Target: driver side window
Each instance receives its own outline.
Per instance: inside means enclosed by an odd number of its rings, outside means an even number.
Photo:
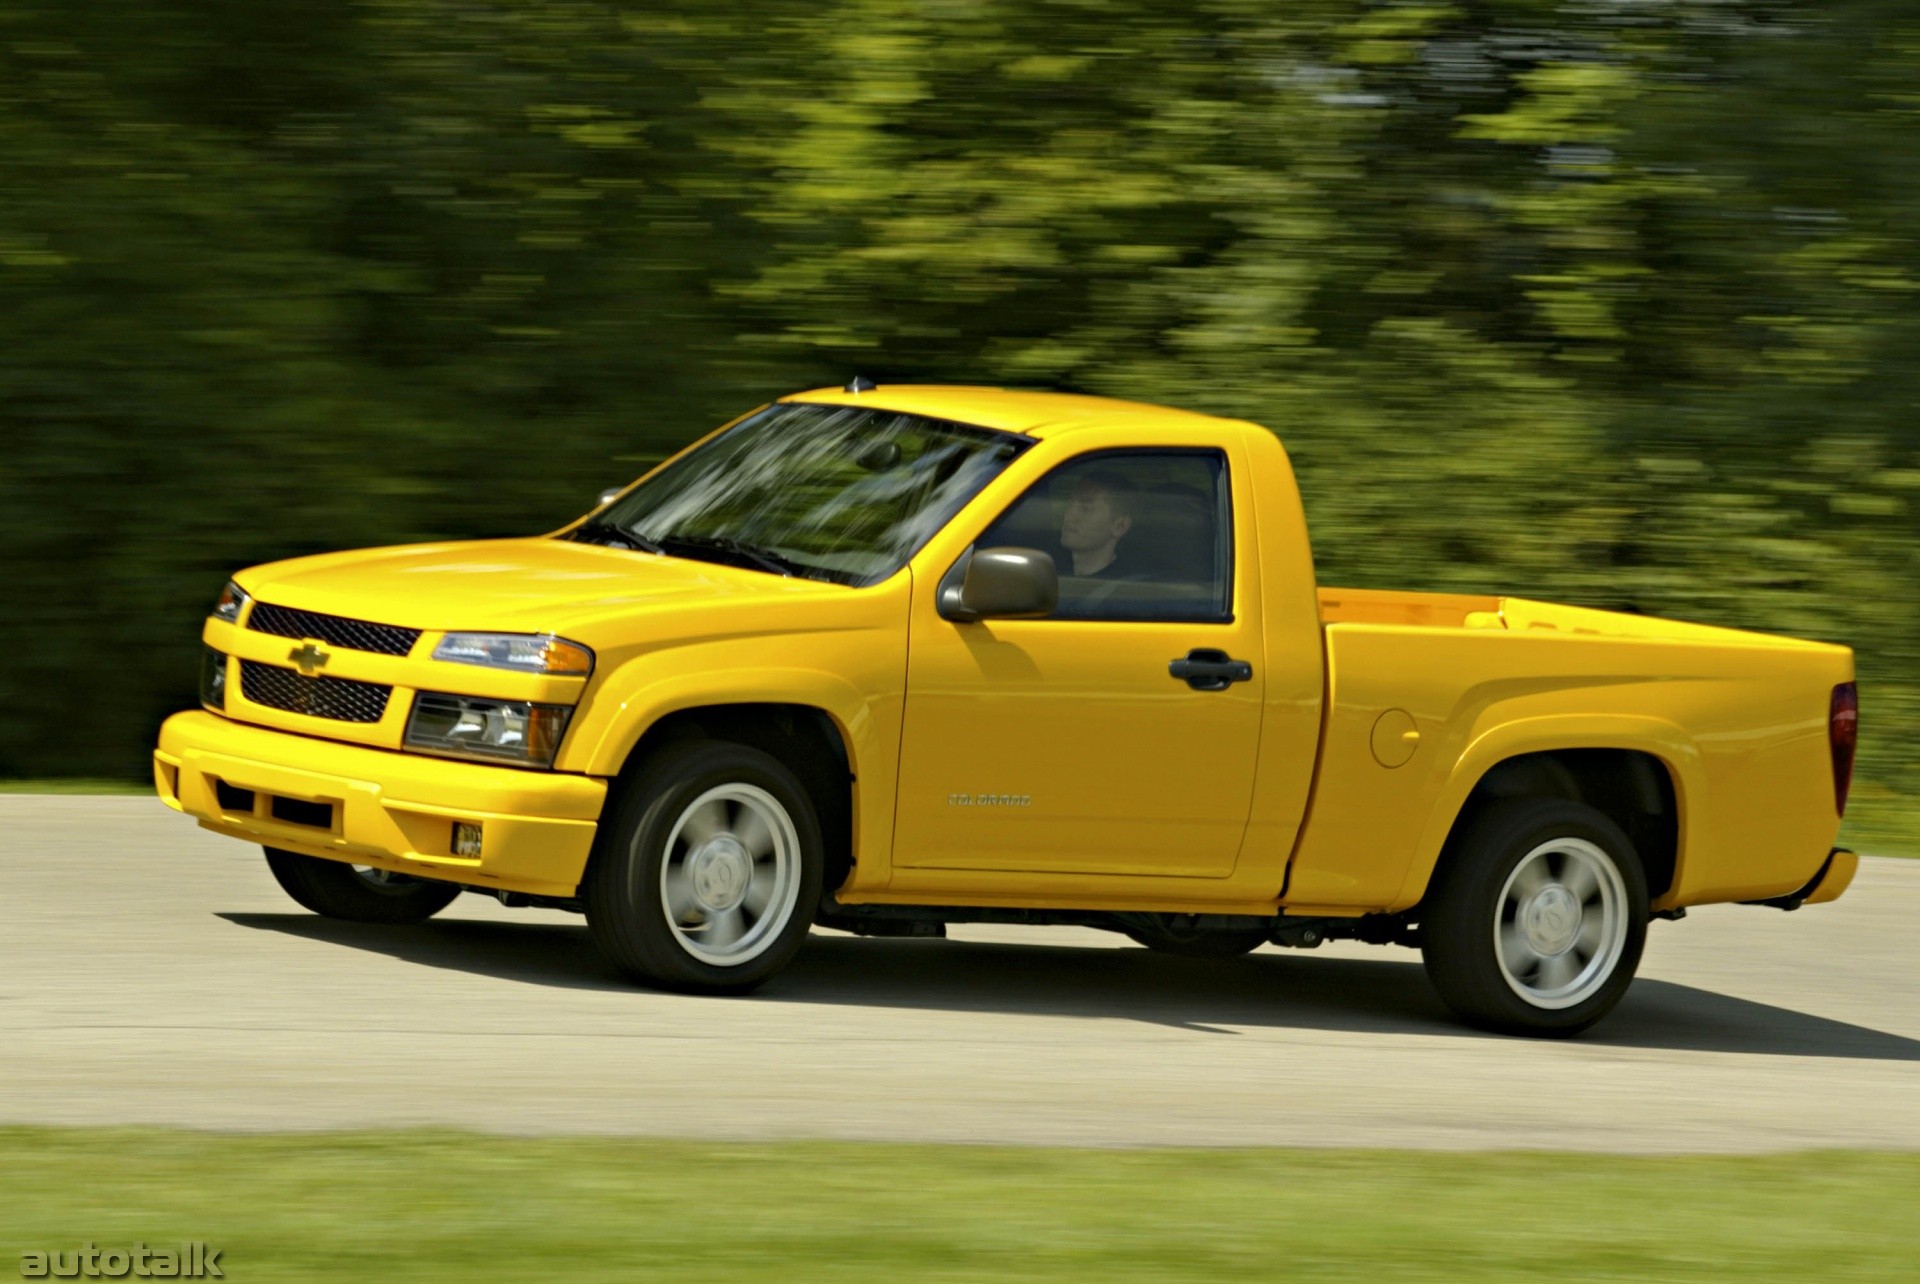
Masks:
[[[1059,606],[1050,618],[1121,621],[1222,622],[1231,619],[1231,532],[1226,461],[1220,452],[1201,450],[1113,450],[1081,456],[1051,471],[1014,503],[976,542],[976,548],[1011,546],[1039,549],[1052,555],[1061,580]]]

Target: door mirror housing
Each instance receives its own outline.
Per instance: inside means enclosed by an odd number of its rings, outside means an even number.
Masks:
[[[974,551],[962,558],[942,580],[936,605],[942,617],[960,624],[995,618],[1037,618],[1052,614],[1059,603],[1058,574],[1052,557],[1044,551],[1018,547],[998,547]]]

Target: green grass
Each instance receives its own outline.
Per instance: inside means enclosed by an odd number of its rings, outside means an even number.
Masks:
[[[55,778],[51,779],[0,779],[0,794],[113,795],[135,795],[153,792],[153,782],[94,778]]]
[[[220,1264],[232,1280],[485,1278],[491,1280],[1076,1280],[1670,1280],[1809,1281],[1911,1279],[1920,1256],[1920,1155],[1835,1152],[1737,1159],[1304,1151],[1078,1150],[835,1144],[706,1144],[604,1139],[508,1139],[441,1132],[286,1135],[0,1128],[0,1271],[15,1270],[21,1251],[202,1240],[225,1251]]]

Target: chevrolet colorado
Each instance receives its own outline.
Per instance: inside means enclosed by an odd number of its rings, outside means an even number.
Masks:
[[[204,625],[203,707],[166,721],[153,762],[160,797],[214,831],[264,845],[273,874],[296,901],[318,913],[381,923],[424,920],[465,890],[579,911],[616,966],[640,982],[709,993],[750,990],[789,960],[812,924],[876,935],[936,935],[960,921],[1095,925],[1167,952],[1218,956],[1337,938],[1418,945],[1441,997],[1467,1020],[1497,1030],[1568,1035],[1610,1011],[1634,976],[1649,920],[1717,901],[1795,907],[1840,896],[1858,863],[1834,845],[1851,769],[1857,708],[1847,648],[1526,599],[1317,587],[1300,493],[1281,441],[1259,425],[1080,395],[859,382],[779,399],[696,442],[565,529],[538,537],[405,546],[298,558],[238,572]]]

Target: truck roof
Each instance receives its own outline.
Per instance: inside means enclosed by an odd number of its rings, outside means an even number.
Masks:
[[[856,393],[840,388],[823,388],[795,394],[779,400],[877,408],[919,415],[1040,438],[1094,422],[1112,424],[1116,419],[1161,421],[1171,425],[1236,422],[1170,407],[1088,395],[964,385],[884,385]]]

